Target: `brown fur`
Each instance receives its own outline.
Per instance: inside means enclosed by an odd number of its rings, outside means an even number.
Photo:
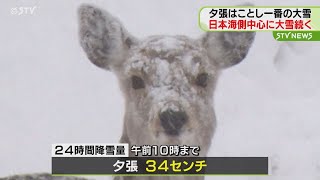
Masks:
[[[250,32],[246,33],[237,32],[207,33],[199,39],[192,39],[185,36],[153,36],[140,40],[129,34],[117,19],[105,11],[90,5],[82,5],[79,9],[80,42],[90,61],[99,67],[112,71],[117,75],[121,89],[125,98],[125,112],[122,136],[119,142],[128,143],[132,145],[195,145],[201,147],[200,156],[206,156],[216,127],[216,120],[213,105],[213,95],[216,83],[221,70],[236,64],[244,59],[253,41],[255,34]],[[179,131],[179,135],[173,136],[167,134],[160,122],[159,114],[169,109],[186,112],[188,120]],[[176,177],[116,177],[116,179],[170,180],[203,179],[203,177]],[[200,74],[204,77],[199,78]]]

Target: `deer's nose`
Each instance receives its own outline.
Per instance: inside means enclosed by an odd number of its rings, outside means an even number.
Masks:
[[[175,111],[171,109],[167,109],[169,110],[164,111],[159,114],[160,121],[162,126],[164,129],[166,134],[171,135],[179,135],[180,131],[183,126],[187,121],[188,118],[187,117],[186,113],[183,111]]]

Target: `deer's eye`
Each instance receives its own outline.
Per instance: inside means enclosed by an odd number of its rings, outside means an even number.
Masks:
[[[196,78],[196,84],[201,87],[206,87],[207,85],[208,78],[208,74],[206,73],[200,73]]]
[[[131,78],[132,88],[135,89],[140,89],[145,87],[145,83],[144,83],[143,79],[137,76],[132,76]]]

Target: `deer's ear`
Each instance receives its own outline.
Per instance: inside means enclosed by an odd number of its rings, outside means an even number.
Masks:
[[[125,60],[128,53],[129,48],[136,42],[135,38],[130,35],[123,27],[119,20],[114,17],[107,12],[91,5],[85,5],[80,6],[78,10],[79,25],[79,29],[80,43],[83,49],[86,53],[88,58],[91,62],[97,66],[105,69],[109,69],[113,66],[119,65]]]
[[[202,37],[201,42],[204,48],[207,50],[208,56],[216,67],[223,69],[224,68],[230,67],[242,61],[246,56],[254,40],[255,34],[254,32],[208,32]]]

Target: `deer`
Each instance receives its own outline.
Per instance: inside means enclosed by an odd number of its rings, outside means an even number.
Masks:
[[[217,125],[213,102],[214,93],[218,79],[222,71],[240,63],[247,55],[255,39],[255,32],[206,32],[198,39],[190,38],[184,35],[155,35],[140,39],[133,36],[125,29],[119,19],[102,9],[90,4],[81,4],[78,10],[79,42],[87,57],[95,66],[114,73],[118,80],[125,102],[125,110],[122,134],[119,142],[131,145],[194,145],[201,148],[199,155],[205,158],[210,147]],[[205,176],[115,176],[113,180],[203,180]],[[68,177],[55,177],[46,172],[37,174],[17,175],[0,179],[8,180],[13,179],[21,179],[84,180],[86,178]]]
[[[193,145],[201,147],[200,156],[205,157],[210,147],[217,124],[213,104],[213,97],[218,78],[223,70],[238,64],[246,57],[255,39],[255,32],[207,32],[199,38],[195,39],[182,35],[171,36],[167,35],[155,35],[140,39],[133,36],[127,31],[119,20],[106,11],[90,4],[82,4],[78,9],[79,38],[81,46],[89,60],[98,67],[115,73],[125,100],[125,111],[122,135],[119,142],[131,145]],[[113,180],[203,180],[204,176],[120,176],[116,176]],[[52,176],[48,173],[35,173],[37,174],[16,175],[0,179],[7,180],[13,179],[18,180],[28,179],[33,180],[39,179],[48,180],[85,180],[85,178],[71,177],[60,177]]]
[[[125,100],[125,110],[122,134],[119,142],[131,145],[195,145],[201,147],[200,156],[206,156],[212,140],[217,124],[213,104],[213,97],[218,78],[222,71],[241,62],[247,55],[255,37],[255,32],[207,32],[196,40],[183,35],[155,35],[140,39],[133,36],[124,27],[118,18],[101,8],[88,4],[82,4],[78,9],[79,38],[81,46],[87,57],[95,66],[114,73],[118,79],[119,85]],[[182,180],[193,179],[201,180],[205,177],[168,176],[164,177],[124,177],[114,177],[123,180],[134,179],[146,179],[151,180],[162,179],[169,180],[184,179]]]

